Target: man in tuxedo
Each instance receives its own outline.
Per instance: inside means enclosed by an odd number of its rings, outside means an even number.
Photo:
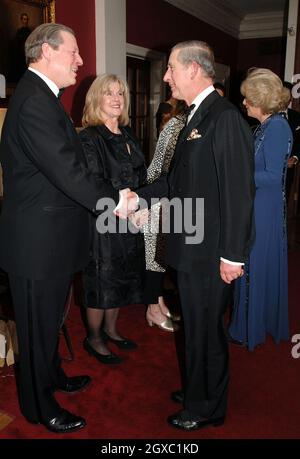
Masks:
[[[286,111],[286,116],[291,129],[293,134],[293,145],[290,157],[288,161],[288,166],[286,180],[286,200],[288,204],[295,173],[295,166],[298,164],[300,155],[300,113],[294,109],[288,108]]]
[[[290,99],[287,107],[284,112],[288,122],[293,134],[293,144],[291,153],[290,157],[288,161],[288,165],[286,179],[286,202],[288,206],[291,189],[293,184],[296,166],[299,162],[300,148],[300,113],[290,107],[291,103],[292,96],[293,84],[287,81],[284,81],[283,84],[290,92]]]
[[[87,264],[89,247],[88,213],[95,211],[97,200],[103,196],[118,200],[118,193],[104,180],[96,184],[86,168],[83,151],[72,122],[64,110],[58,98],[59,90],[75,84],[78,68],[83,64],[74,33],[70,28],[59,24],[43,24],[36,28],[26,40],[25,49],[28,69],[20,81],[11,99],[2,132],[0,157],[4,175],[4,200],[0,220],[0,265],[8,274],[12,295],[17,328],[20,354],[19,398],[21,411],[29,422],[44,424],[50,431],[67,433],[82,428],[86,424],[84,418],[76,416],[60,407],[54,396],[56,389],[70,394],[84,389],[90,381],[89,376],[67,377],[61,367],[58,352],[58,339],[66,300],[73,275]]]
[[[171,395],[174,400],[183,404],[184,409],[168,418],[169,425],[188,431],[211,425],[221,425],[224,421],[226,413],[228,381],[228,347],[223,325],[223,316],[232,282],[243,274],[243,264],[247,258],[251,243],[252,213],[254,194],[254,151],[251,131],[239,112],[226,98],[222,98],[213,87],[215,73],[213,52],[205,42],[191,41],[178,44],[172,48],[164,81],[170,85],[173,98],[185,100],[192,110],[178,140],[168,175],[169,199],[176,198],[185,206],[185,198],[190,198],[186,216],[197,221],[196,199],[204,199],[204,238],[202,242],[192,239],[184,224],[181,232],[175,232],[180,226],[182,215],[175,212],[171,221],[171,231],[167,238],[166,262],[177,271],[178,283],[184,321],[185,340],[186,374],[184,391],[180,390]],[[160,178],[157,182],[138,190],[138,196],[150,203],[151,197],[163,196],[166,191],[166,179]]]

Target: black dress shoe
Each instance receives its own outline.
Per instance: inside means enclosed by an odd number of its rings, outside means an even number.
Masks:
[[[35,420],[30,419],[26,417],[25,418],[27,421],[28,422],[32,424],[33,424],[37,425],[41,423],[39,422],[41,421]]]
[[[137,348],[137,344],[134,342],[126,338],[122,338],[121,340],[115,339],[110,336],[103,330],[101,330],[101,335],[103,340],[106,341],[110,341],[117,345],[119,348],[127,350],[132,350]]]
[[[59,415],[48,421],[43,422],[43,425],[49,430],[56,433],[64,433],[73,432],[85,427],[86,421],[81,417],[76,416],[66,410],[62,410],[62,411]]]
[[[95,357],[96,359],[102,363],[107,364],[120,364],[123,360],[122,358],[111,352],[110,354],[106,355],[98,352],[92,347],[87,338],[85,338],[83,344],[84,349],[91,355]]]
[[[225,417],[211,418],[203,418],[193,419],[187,415],[185,411],[180,412],[175,414],[168,417],[167,421],[171,426],[182,430],[189,431],[200,429],[205,427],[211,425],[215,427],[223,425]]]
[[[66,384],[58,389],[59,391],[67,393],[75,393],[81,391],[87,387],[90,383],[91,382],[91,378],[87,375],[84,375],[80,376],[68,377],[67,380]]]
[[[178,403],[183,404],[184,400],[184,393],[182,389],[175,391],[171,393],[171,398],[174,402]]]

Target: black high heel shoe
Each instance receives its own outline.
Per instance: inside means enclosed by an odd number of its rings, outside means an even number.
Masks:
[[[108,355],[102,354],[98,352],[92,347],[87,338],[85,338],[83,342],[83,346],[86,351],[91,355],[95,357],[96,359],[102,363],[107,364],[120,364],[123,360],[123,359],[112,352]]]
[[[101,336],[104,342],[109,341],[110,341],[117,345],[119,348],[127,350],[132,350],[137,348],[137,344],[134,342],[126,338],[122,338],[121,340],[112,338],[110,335],[108,335],[102,328],[101,332]]]

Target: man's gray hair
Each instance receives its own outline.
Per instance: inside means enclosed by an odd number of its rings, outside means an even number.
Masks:
[[[180,50],[177,57],[179,62],[184,65],[188,65],[194,62],[198,63],[204,72],[206,76],[214,80],[215,78],[215,65],[214,54],[212,48],[206,43],[202,41],[194,40],[177,43],[172,49],[171,52],[175,50]]]
[[[75,36],[75,34],[73,30],[67,26],[57,23],[47,23],[41,25],[34,29],[28,37],[25,43],[25,53],[27,66],[31,63],[36,62],[41,59],[42,53],[42,47],[43,43],[48,43],[53,49],[57,49],[63,41],[61,34],[61,32],[67,32]]]

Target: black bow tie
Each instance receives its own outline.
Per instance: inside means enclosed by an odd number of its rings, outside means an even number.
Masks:
[[[60,99],[65,90],[65,88],[61,88],[59,91],[58,96],[56,96]]]
[[[185,109],[185,114],[188,115],[192,112],[195,107],[195,104],[192,104]]]

